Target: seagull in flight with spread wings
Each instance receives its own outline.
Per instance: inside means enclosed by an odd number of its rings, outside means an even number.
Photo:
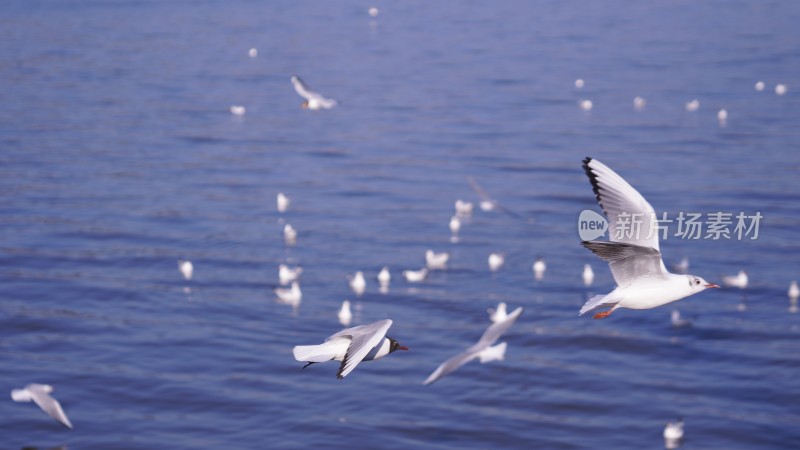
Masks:
[[[342,379],[355,369],[359,362],[379,359],[397,350],[408,350],[406,346],[401,346],[397,341],[385,335],[393,322],[389,318],[369,324],[348,328],[328,337],[323,344],[295,346],[293,350],[294,357],[298,361],[307,362],[304,368],[312,364],[326,362],[332,360],[342,361],[337,374],[337,379]]]
[[[301,79],[297,76],[293,74],[291,81],[297,93],[302,97],[306,99],[301,105],[303,109],[317,110],[322,109],[330,109],[337,105],[337,101],[332,99],[327,99],[320,94],[309,89],[308,85]]]
[[[492,346],[513,324],[522,313],[524,308],[518,307],[511,313],[501,320],[497,320],[491,325],[487,329],[477,343],[470,347],[465,351],[450,358],[440,365],[422,384],[428,385],[453,372],[465,364],[477,358],[483,363],[498,359],[503,359],[506,347],[506,342]],[[505,304],[503,304],[503,310],[505,310]]]
[[[658,226],[654,209],[639,192],[615,172],[598,160],[586,157],[583,162],[583,167],[590,180],[596,198],[608,219],[609,241],[582,241],[582,245],[608,263],[617,286],[611,293],[592,297],[581,308],[579,315],[601,307],[610,306],[609,310],[597,313],[593,317],[597,319],[608,317],[617,308],[644,309],[655,308],[700,292],[708,288],[720,287],[694,275],[673,274],[667,271],[662,259],[659,247]],[[633,223],[639,224],[638,229],[631,227]]]

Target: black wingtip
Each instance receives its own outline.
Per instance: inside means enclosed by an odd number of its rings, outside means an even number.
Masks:
[[[596,199],[602,208],[603,206],[600,194],[600,190],[596,174],[592,170],[592,169],[589,165],[593,158],[587,156],[583,161],[582,166],[591,183],[593,191],[595,195]]]

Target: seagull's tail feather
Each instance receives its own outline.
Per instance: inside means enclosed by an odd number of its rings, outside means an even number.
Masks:
[[[293,349],[293,355],[297,361],[318,363],[325,362],[332,360],[336,355],[335,351],[327,344],[315,345],[305,345],[295,346]]]
[[[612,306],[619,302],[614,299],[608,294],[603,294],[601,295],[597,295],[589,299],[582,307],[578,315],[582,315],[585,313],[600,307],[605,306]]]

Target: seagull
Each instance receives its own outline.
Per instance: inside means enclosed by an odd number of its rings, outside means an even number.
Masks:
[[[717,118],[720,123],[721,124],[725,124],[727,120],[728,116],[728,113],[726,109],[720,109],[717,114]]]
[[[784,95],[787,91],[788,89],[786,85],[784,84],[777,84],[775,87],[775,91],[776,95],[780,96]]]
[[[463,201],[459,199],[455,203],[455,212],[457,216],[468,216],[472,214],[473,210],[473,203]]]
[[[295,229],[289,224],[284,225],[284,239],[287,246],[291,246],[296,243],[297,233]]]
[[[350,307],[350,303],[348,300],[344,300],[338,313],[338,319],[341,325],[348,326],[352,320],[352,313]]]
[[[600,161],[587,157],[583,162],[583,167],[590,180],[596,198],[608,219],[609,241],[583,241],[582,245],[593,252],[608,263],[618,287],[610,293],[592,297],[581,308],[579,315],[603,306],[611,306],[609,310],[593,315],[595,319],[605,318],[618,308],[647,309],[660,306],[717,286],[693,275],[680,275],[669,273],[664,265],[659,248],[658,228],[654,209],[630,184]],[[638,230],[628,234],[623,227],[626,222],[620,219],[633,217],[641,222]]]
[[[579,101],[579,105],[582,110],[587,111],[587,112],[592,110],[593,106],[593,104],[591,100],[586,99]]]
[[[453,236],[457,235],[461,227],[461,222],[458,216],[452,216],[449,223],[449,228]]]
[[[343,330],[328,337],[323,344],[297,346],[293,347],[293,355],[297,361],[307,362],[304,368],[312,364],[326,362],[332,360],[342,361],[337,374],[337,378],[342,379],[355,369],[361,361],[367,361],[381,358],[397,350],[408,350],[406,346],[401,346],[397,341],[385,335],[393,322],[389,318],[380,321]]]
[[[388,267],[383,267],[379,273],[377,277],[378,281],[381,286],[386,286],[387,288],[391,280],[391,274]]]
[[[763,91],[765,88],[765,83],[762,81],[757,81],[754,86],[756,91]]]
[[[477,343],[470,347],[465,351],[448,359],[437,368],[422,384],[428,385],[453,372],[463,365],[476,358],[480,358],[482,362],[486,362],[496,359],[501,359],[505,352],[505,342],[493,347],[491,347],[514,323],[523,311],[523,307],[518,307],[503,320],[498,321],[489,326]]]
[[[798,285],[797,281],[792,281],[789,288],[788,292],[788,296],[792,299],[797,299],[800,295],[800,289]]]
[[[300,289],[298,281],[293,281],[290,288],[276,288],[274,292],[278,299],[279,303],[287,304],[295,306],[299,305],[302,298],[302,293]]]
[[[690,320],[682,318],[680,312],[677,310],[673,310],[671,314],[671,323],[673,327],[678,328],[688,327],[692,324]]]
[[[488,308],[487,311],[490,317],[491,322],[496,323],[504,320],[508,317],[507,310],[507,306],[505,302],[501,302],[497,304],[497,308]]]
[[[233,115],[238,116],[244,116],[246,113],[246,109],[244,106],[238,105],[234,105],[230,106],[230,111]]]
[[[283,192],[279,192],[276,198],[277,208],[278,212],[282,213],[286,212],[290,204],[290,199]]]
[[[683,257],[679,262],[672,265],[673,269],[680,273],[687,273],[689,269],[689,260],[687,257]]]
[[[354,275],[348,276],[349,282],[350,287],[357,296],[361,296],[364,292],[366,287],[366,281],[364,275],[362,271],[357,271]]]
[[[532,268],[536,280],[541,280],[543,277],[546,270],[546,266],[545,262],[542,257],[537,257],[537,258],[532,266]]]
[[[685,104],[685,110],[689,112],[693,112],[698,110],[700,106],[700,102],[696,99],[693,99]]]
[[[450,256],[448,252],[443,252],[437,253],[429,249],[425,253],[427,267],[432,270],[439,269],[445,269]]]
[[[488,258],[488,263],[490,271],[494,272],[499,270],[504,264],[505,260],[504,261],[505,256],[504,253],[495,252],[490,254]]]
[[[248,55],[252,58],[256,58],[258,54],[258,50],[255,48],[251,48],[250,50],[249,48]]]
[[[583,270],[582,277],[584,285],[584,286],[589,287],[593,283],[594,277],[594,273],[590,265],[589,264],[585,264]]]
[[[14,402],[34,402],[46,413],[54,419],[68,428],[72,430],[73,426],[63,410],[59,402],[49,394],[55,389],[52,386],[32,383],[26,386],[22,389],[13,389],[10,394]]]
[[[292,268],[284,264],[279,264],[279,281],[281,285],[286,285],[292,282],[297,280],[299,276],[303,271],[302,267],[297,266]]]
[[[193,265],[191,261],[185,260],[178,260],[178,266],[179,270],[183,276],[187,281],[192,279],[193,273]]]
[[[488,194],[472,177],[468,177],[468,182],[477,195],[481,198],[479,205],[482,211],[489,212],[498,209],[512,216],[519,218],[520,215],[502,206],[495,200],[491,198]]]
[[[581,89],[584,87],[585,83],[583,79],[576,79],[574,83],[576,89]]]
[[[633,102],[634,108],[637,111],[643,111],[646,105],[646,100],[642,97],[638,96],[634,98]]]
[[[668,448],[676,448],[678,443],[683,437],[684,433],[683,429],[684,425],[683,419],[679,418],[676,422],[670,422],[666,424],[663,434],[664,439],[668,442],[667,445]]]
[[[415,271],[411,270],[404,270],[402,273],[406,280],[411,283],[424,281],[428,274],[428,268],[423,268]]]
[[[375,17],[378,16],[379,12],[378,8],[374,7],[370,7],[368,11],[368,12],[371,17]]]
[[[723,276],[723,284],[727,287],[734,287],[738,288],[743,289],[747,288],[749,280],[747,273],[743,270],[740,270],[737,275],[733,276]]]
[[[291,81],[297,93],[302,97],[306,99],[302,104],[303,109],[317,110],[321,109],[330,109],[337,105],[337,101],[332,99],[328,99],[317,93],[310,90],[306,84],[297,76],[293,74]]]

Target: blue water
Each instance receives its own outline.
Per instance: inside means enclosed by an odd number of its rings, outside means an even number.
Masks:
[[[784,1],[534,2],[374,2],[381,14],[372,20],[364,2],[207,1],[4,1],[0,9],[0,391],[35,382],[50,383],[76,428],[68,431],[32,405],[0,400],[0,447],[129,449],[266,448],[660,448],[664,424],[680,416],[686,419],[685,449],[794,448],[800,438],[800,316],[789,312],[788,283],[800,277],[800,156],[800,3]],[[609,292],[615,286],[606,266],[578,244],[576,220],[581,209],[598,209],[580,163],[587,154],[600,159],[628,179],[660,211],[762,213],[758,240],[666,240],[661,247],[667,262],[689,256],[692,272],[714,282],[743,268],[751,275],[748,290],[710,290],[675,304],[695,325],[677,330],[669,325],[671,306],[645,311],[620,310],[604,321],[576,316],[587,295]],[[393,318],[390,335],[412,349],[360,367],[338,382],[335,362],[301,369],[290,353],[293,345],[317,343],[340,328],[335,313],[344,298],[356,303],[356,324]],[[475,342],[489,323],[485,310],[501,300],[526,311],[508,334],[507,360],[484,365],[474,362],[430,387],[420,384],[440,362]],[[452,244],[447,226],[456,199],[479,200],[466,180],[470,176],[514,214],[476,212]],[[274,300],[278,264],[283,262],[302,265],[303,302],[296,311]],[[426,248],[452,252],[450,268],[413,287],[401,279],[400,270],[420,268]],[[288,79],[294,72],[341,105],[330,112],[303,111]],[[368,274],[367,293],[358,299],[349,291],[345,275],[358,269]],[[388,294],[379,294],[374,276],[386,264],[395,276]],[[492,251],[507,252],[506,268],[491,275],[485,260]],[[194,261],[196,277],[187,284],[176,269],[179,257]],[[299,230],[298,244],[288,249],[281,238],[284,220]],[[287,214],[277,214],[274,195],[283,190],[293,199]],[[543,281],[535,281],[530,267],[538,255],[549,264]],[[587,262],[596,270],[595,286],[585,289],[579,277]],[[233,104],[246,105],[247,115],[236,119],[227,110]],[[632,101],[637,94],[647,99],[645,111],[634,112]],[[720,107],[729,110],[727,127],[716,123]],[[700,99],[700,111],[686,113],[684,102]],[[585,97],[595,104],[588,114],[576,106]],[[782,98],[772,92],[779,81],[790,87]],[[752,89],[758,79],[767,83],[764,93]]]

